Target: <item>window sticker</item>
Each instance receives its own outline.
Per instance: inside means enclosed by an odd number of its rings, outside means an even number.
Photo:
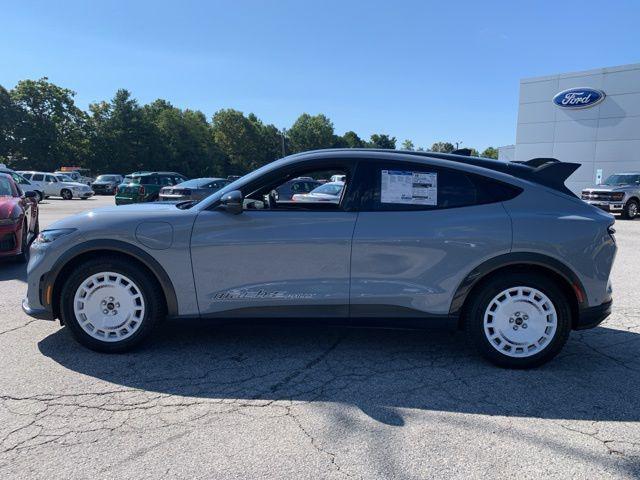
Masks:
[[[437,173],[432,173],[405,171],[381,170],[381,203],[390,203],[405,204],[437,206]]]

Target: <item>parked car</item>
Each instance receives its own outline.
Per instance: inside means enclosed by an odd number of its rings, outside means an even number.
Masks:
[[[59,318],[81,344],[96,350],[110,352],[127,350],[142,341],[164,317],[226,319],[269,317],[282,318],[349,319],[349,324],[372,321],[377,325],[424,327],[443,324],[466,330],[469,339],[486,358],[504,367],[527,368],[542,364],[559,353],[572,330],[594,327],[610,314],[612,302],[609,277],[616,252],[612,216],[579,200],[563,183],[580,165],[539,158],[522,164],[441,153],[354,149],[305,152],[270,163],[230,184],[200,202],[158,203],[99,209],[60,220],[42,232],[32,246],[24,311],[39,319]],[[340,202],[271,203],[269,193],[288,179],[321,171],[342,171],[348,176]]]
[[[310,177],[300,177],[288,181],[276,188],[273,194],[275,200],[280,202],[291,201],[293,196],[296,194],[308,193],[321,184],[317,181]]]
[[[89,174],[90,170],[86,168],[76,167],[62,167],[53,173],[66,175],[73,180],[72,181],[84,184],[89,186],[93,183],[94,179]]]
[[[172,187],[164,187],[160,190],[159,197],[161,201],[178,201],[195,200],[199,201],[229,184],[229,180],[221,178],[199,178],[185,181]]]
[[[602,184],[582,190],[581,198],[588,203],[594,206],[611,213],[620,213],[624,219],[633,219],[637,217],[640,212],[640,172],[630,172],[628,173],[619,173],[611,175]]]
[[[121,175],[115,174],[104,174],[98,176],[95,181],[90,185],[95,194],[99,194],[114,195],[118,186],[122,183],[124,179]]]
[[[93,192],[89,186],[77,182],[69,181],[69,177],[65,174],[60,174],[44,172],[30,171],[26,172],[20,172],[37,190],[43,192],[44,198],[53,197],[60,197],[65,200],[69,200],[76,198],[85,200],[93,196]]]
[[[305,194],[297,194],[293,195],[292,200],[295,202],[329,202],[338,204],[345,184],[343,181],[337,182],[328,182],[317,187],[310,192]]]
[[[23,262],[27,260],[29,255],[29,243],[38,232],[38,209],[37,196],[34,191],[23,192],[13,179],[12,174],[0,173],[0,258],[14,257]]]
[[[115,201],[116,205],[146,202],[158,201],[160,189],[165,186],[173,186],[188,180],[183,175],[173,172],[142,172],[133,174],[127,175],[123,183],[117,187]]]
[[[19,173],[10,169],[3,164],[0,164],[0,173],[2,173],[10,175],[23,193],[34,192],[36,199],[38,203],[44,199],[44,194],[40,191],[28,180]]]

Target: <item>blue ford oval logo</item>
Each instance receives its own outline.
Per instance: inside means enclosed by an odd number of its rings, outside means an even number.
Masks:
[[[553,101],[556,105],[563,108],[574,109],[591,107],[599,103],[604,100],[605,94],[603,91],[589,88],[572,88],[558,93],[554,96]]]

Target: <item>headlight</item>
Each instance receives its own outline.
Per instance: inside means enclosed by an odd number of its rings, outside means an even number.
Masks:
[[[50,243],[62,236],[67,235],[77,230],[69,227],[65,229],[59,229],[45,230],[40,233],[33,242],[43,244]]]

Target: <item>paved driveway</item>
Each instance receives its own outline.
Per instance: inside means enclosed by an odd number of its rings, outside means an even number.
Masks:
[[[614,273],[615,313],[599,329],[573,334],[563,354],[548,366],[532,371],[499,370],[479,359],[458,334],[379,330],[358,330],[308,325],[244,325],[213,327],[205,324],[166,322],[148,346],[133,354],[101,355],[79,347],[58,324],[28,319],[18,307],[25,289],[24,267],[3,263],[0,269],[0,478],[297,478],[488,478],[500,475],[521,478],[638,478],[640,471],[640,301],[637,287],[640,269],[640,221],[617,223],[620,250]],[[73,212],[114,202],[111,196],[83,201],[50,200],[42,206],[42,225]]]

